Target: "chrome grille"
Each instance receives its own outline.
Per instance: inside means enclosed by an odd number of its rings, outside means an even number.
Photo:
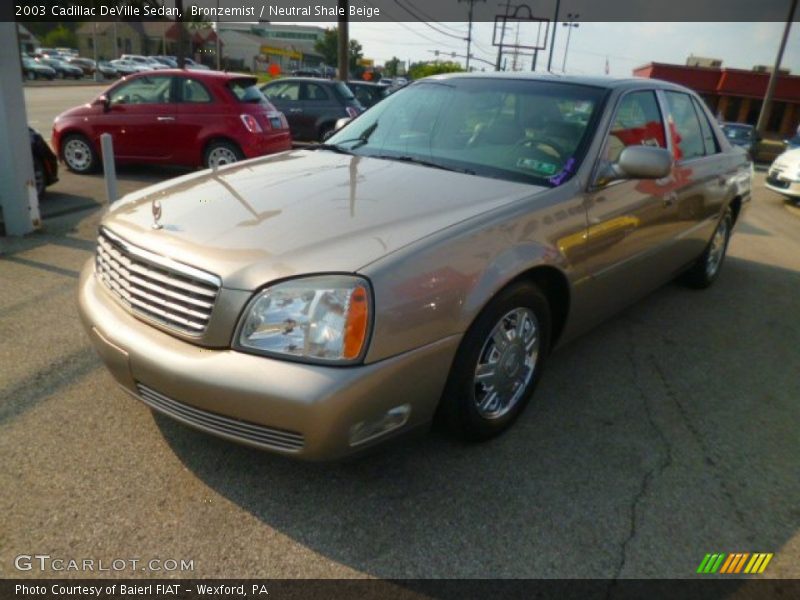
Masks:
[[[134,312],[160,323],[169,328],[195,335],[203,334],[207,326],[222,282],[215,276],[131,245],[106,229],[101,229],[99,233],[95,265],[98,278],[117,298],[124,305]]]
[[[177,401],[140,383],[136,383],[140,399],[150,407],[185,423],[210,432],[250,442],[261,447],[285,451],[297,451],[303,448],[304,438],[302,434],[238,420],[200,409]]]

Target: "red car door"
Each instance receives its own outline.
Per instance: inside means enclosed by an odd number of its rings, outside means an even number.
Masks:
[[[177,76],[178,100],[177,119],[173,141],[175,148],[173,159],[175,163],[191,166],[202,165],[203,142],[216,134],[231,137],[228,131],[230,124],[226,121],[232,117],[225,109],[225,104],[216,98],[212,90],[197,78],[189,74]]]
[[[94,128],[100,133],[107,131],[113,136],[115,155],[122,160],[133,160],[145,162],[170,162],[175,149],[173,128],[176,120],[176,105],[174,101],[174,77],[164,76],[147,74],[128,81],[113,89],[110,93],[108,110],[98,120],[98,126]]]

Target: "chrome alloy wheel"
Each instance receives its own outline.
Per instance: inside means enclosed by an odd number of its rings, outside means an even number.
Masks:
[[[237,162],[237,156],[231,149],[223,146],[217,146],[210,151],[208,157],[208,167],[213,169],[225,165]]]
[[[532,310],[520,307],[512,310],[502,317],[493,328],[484,343],[480,353],[475,371],[473,383],[475,405],[479,414],[485,419],[498,419],[510,412],[519,401],[532,379],[538,358],[540,341],[538,320]]]
[[[86,171],[91,166],[92,158],[91,150],[86,141],[76,138],[68,140],[64,147],[64,160],[71,169],[78,172]]]
[[[707,278],[712,278],[716,273],[720,266],[725,253],[730,223],[729,218],[723,218],[713,236],[706,260],[705,270]]]

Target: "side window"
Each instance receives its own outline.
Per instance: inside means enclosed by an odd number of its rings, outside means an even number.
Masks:
[[[279,83],[275,85],[267,86],[263,91],[266,96],[271,100],[296,101],[300,99],[300,86],[296,83]]]
[[[693,101],[700,123],[705,150],[705,155],[711,155],[720,152],[719,144],[717,139],[709,122],[707,114],[700,102],[695,97]]]
[[[628,146],[639,145],[646,145],[664,148],[667,146],[662,116],[655,93],[652,91],[631,92],[623,97],[618,107],[605,147],[605,160],[612,163],[617,161],[623,149]]]
[[[195,80],[187,78],[182,78],[181,93],[182,101],[189,103],[209,103],[213,101],[209,92],[203,84]]]
[[[684,93],[668,91],[665,94],[670,113],[669,126],[674,146],[675,160],[688,159],[704,156],[705,152],[701,127],[690,96]]]
[[[145,76],[137,78],[118,87],[113,91],[110,100],[110,104],[160,104],[172,102],[171,92],[172,88],[172,77],[166,76]]]
[[[326,101],[330,99],[325,89],[321,86],[314,84],[305,84],[306,89],[305,94],[304,100],[313,101]]]

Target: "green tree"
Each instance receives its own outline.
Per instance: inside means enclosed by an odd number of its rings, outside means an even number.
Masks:
[[[398,57],[394,56],[390,60],[386,61],[384,68],[384,73],[389,77],[394,77],[399,75],[398,71],[400,60]]]
[[[325,64],[332,66],[338,66],[338,28],[327,28],[322,38],[316,41],[314,47],[315,51],[321,55]],[[349,58],[348,62],[351,73],[357,77],[364,69],[357,63],[363,56],[363,48],[357,40],[351,38],[349,41]]]
[[[465,71],[459,63],[447,61],[448,62],[423,62],[413,63],[409,68],[409,76],[413,79],[417,79],[438,74]]]
[[[64,47],[73,48],[77,47],[77,37],[74,32],[63,25],[60,25],[45,34],[41,39],[42,46],[47,47]]]

